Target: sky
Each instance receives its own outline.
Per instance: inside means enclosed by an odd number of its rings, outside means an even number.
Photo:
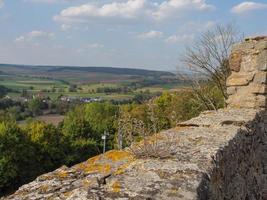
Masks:
[[[105,66],[139,68],[158,70],[175,70],[180,67],[179,60],[186,46],[190,46],[198,38],[199,34],[213,28],[218,24],[235,23],[245,36],[267,35],[267,0],[248,1],[236,0],[0,0],[0,63],[47,65],[92,66]]]

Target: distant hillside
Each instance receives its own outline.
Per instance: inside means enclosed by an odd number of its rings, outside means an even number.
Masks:
[[[80,72],[85,73],[83,72],[90,73],[101,73],[126,75],[137,76],[158,76],[156,77],[165,76],[174,76],[174,74],[170,72],[162,71],[151,70],[139,69],[126,68],[104,67],[84,67],[62,66],[52,66],[24,65],[2,64],[0,64],[0,70],[3,72],[8,73],[21,72],[26,73],[35,74],[35,72],[50,73],[56,73],[60,72],[61,73],[70,72],[70,71],[75,73]]]

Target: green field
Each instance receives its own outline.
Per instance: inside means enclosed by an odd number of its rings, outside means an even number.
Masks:
[[[60,81],[56,80],[46,80],[42,78],[30,77],[26,77],[14,75],[0,75],[0,85],[2,85],[12,89],[22,90],[23,89],[33,90],[52,89],[53,87],[58,88],[68,88],[68,86]]]
[[[64,96],[79,97],[100,97],[105,100],[127,100],[133,98],[136,93],[143,92],[148,90],[152,93],[161,92],[168,90],[182,87],[183,85],[177,82],[175,75],[169,72],[165,72],[136,69],[118,68],[96,67],[62,67],[44,66],[40,67],[34,66],[26,66],[8,65],[0,64],[0,84],[12,90],[8,95],[14,98],[21,96],[22,91],[26,90],[28,94],[32,94],[41,93],[53,99],[55,99],[62,95]],[[102,89],[120,89],[127,87],[129,90],[125,93],[100,91]],[[75,91],[71,92],[70,88],[75,86]],[[131,86],[137,84],[137,88]]]

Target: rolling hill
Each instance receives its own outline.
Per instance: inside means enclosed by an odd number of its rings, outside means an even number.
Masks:
[[[47,66],[25,65],[0,64],[0,68],[1,74],[10,75],[36,77],[43,77],[63,80],[74,83],[81,83],[88,82],[86,83],[99,82],[115,82],[130,81],[128,82],[137,81],[141,81],[145,79],[156,80],[164,79],[168,78],[172,79],[176,76],[170,72],[150,70],[138,69],[125,68],[105,67],[83,67],[61,66]]]

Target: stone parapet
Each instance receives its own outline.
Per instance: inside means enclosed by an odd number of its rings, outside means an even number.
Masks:
[[[254,38],[250,38],[241,43],[234,45],[230,59],[230,64],[231,74],[227,81],[227,91],[229,98],[227,101],[228,107],[239,108],[266,108],[267,81],[267,37],[258,37]]]
[[[11,196],[6,197],[0,200],[35,200],[39,199],[68,200],[95,200],[99,199],[112,200],[125,200],[129,199],[140,200],[149,199],[154,200],[202,200],[213,199],[220,200],[229,199],[233,200],[248,199],[263,200],[264,183],[267,173],[264,169],[266,157],[266,145],[267,140],[263,117],[257,117],[258,110],[250,109],[234,109],[230,110],[223,110],[206,112],[195,118],[180,124],[175,128],[162,132],[160,137],[162,142],[169,138],[176,142],[176,147],[172,157],[165,159],[148,158],[144,159],[134,159],[128,151],[111,151],[69,168],[63,167],[53,172],[40,176],[34,181],[23,186]]]

